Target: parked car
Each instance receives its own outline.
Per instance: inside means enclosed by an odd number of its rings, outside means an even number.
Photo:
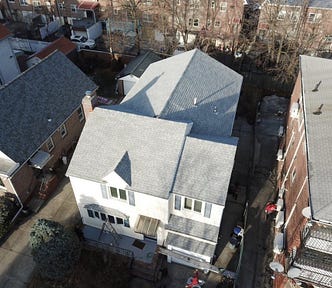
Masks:
[[[71,41],[75,43],[79,48],[92,49],[96,46],[96,45],[95,41],[91,39],[87,39],[85,36],[79,35],[72,35],[71,37]]]

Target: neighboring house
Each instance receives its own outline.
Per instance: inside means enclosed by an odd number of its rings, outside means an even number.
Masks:
[[[152,51],[142,52],[139,56],[138,56],[129,62],[120,72],[116,77],[117,81],[117,94],[121,97],[125,97],[136,82],[137,83],[139,79],[149,65],[153,63],[162,59],[161,57],[160,57]]]
[[[260,38],[264,40],[268,35],[273,33],[275,38],[282,42],[291,41],[295,41],[302,53],[306,52],[325,51],[330,51],[332,48],[332,1],[330,0],[323,1],[319,0],[265,0],[262,5],[258,26],[257,33]]]
[[[332,172],[331,164],[332,158],[331,146],[332,104],[332,84],[330,80],[332,76],[332,60],[306,56],[300,56],[300,71],[291,98],[290,107],[287,124],[287,130],[278,153],[278,176],[279,198],[284,200],[284,206],[282,200],[278,201],[282,210],[278,214],[276,223],[280,222],[277,231],[281,241],[281,246],[275,250],[275,263],[286,273],[276,273],[276,278],[274,282],[274,287],[290,287],[299,282],[310,284],[316,287],[332,287]]]
[[[0,86],[9,82],[19,75],[21,72],[15,55],[8,39],[11,35],[11,32],[5,26],[0,23]]]
[[[169,260],[196,267],[212,261],[218,240],[218,235],[236,151],[237,139],[231,136],[234,119],[243,77],[197,49],[157,62],[150,65],[130,92],[130,98],[122,104],[108,108],[97,108],[90,114],[66,174],[70,179],[84,225],[102,229],[103,223],[108,222],[117,233],[142,240],[149,239],[164,247]]]
[[[80,135],[85,119],[81,103],[86,91],[94,91],[98,88],[87,76],[60,52],[55,52],[23,73],[7,85],[0,88],[0,191],[16,194],[19,201],[26,205],[34,192],[38,192],[39,187],[52,171],[67,161],[66,157],[70,157],[73,149]]]
[[[62,37],[58,39],[49,44],[48,46],[32,55],[27,59],[27,63],[28,67],[35,65],[48,56],[57,50],[60,51],[72,61],[76,61],[78,56],[77,52],[77,48],[75,44],[66,38]]]

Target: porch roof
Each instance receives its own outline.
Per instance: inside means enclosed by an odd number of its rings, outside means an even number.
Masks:
[[[137,223],[135,226],[135,232],[143,234],[149,237],[157,238],[157,229],[160,221],[157,219],[141,215],[140,215]]]

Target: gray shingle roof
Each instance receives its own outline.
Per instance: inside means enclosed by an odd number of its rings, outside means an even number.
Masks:
[[[218,227],[200,222],[171,214],[170,218],[169,219],[169,223],[165,225],[165,229],[196,237],[201,238],[207,240],[212,241],[217,243],[219,230],[219,227]]]
[[[332,9],[332,0],[310,0],[309,3],[309,7],[317,8],[321,8]],[[271,3],[279,3],[283,5],[298,6],[302,6],[305,2],[305,0],[281,0],[283,1],[277,0],[270,0]]]
[[[166,239],[166,245],[170,245],[189,251],[194,252],[201,255],[205,255],[211,257],[213,257],[215,249],[215,245],[213,245],[193,239],[177,234],[176,234],[169,232]]]
[[[120,71],[120,72],[117,76],[117,78],[132,74],[139,78],[142,75],[149,65],[153,63],[162,59],[161,57],[160,57],[152,51],[148,51],[146,52],[141,54],[128,63],[126,67]]]
[[[98,87],[77,67],[60,52],[56,52],[28,70],[6,85],[0,88],[0,150],[13,160],[21,164],[29,158],[47,139],[79,106],[86,90],[94,90]],[[47,121],[50,117],[53,121]]]
[[[237,145],[237,138],[227,137],[229,138],[201,138],[187,137],[175,182],[173,190],[174,193],[200,200],[222,205],[225,204],[228,188],[233,166]]]
[[[305,114],[308,157],[309,183],[312,213],[314,219],[332,222],[332,151],[331,147],[332,139],[332,132],[331,128],[332,124],[332,60],[307,56],[301,56],[301,64],[303,95]],[[312,114],[322,105],[321,115]],[[312,91],[319,82],[321,81],[317,92]]]
[[[136,113],[153,117],[158,116],[164,119],[168,119],[178,121],[192,121],[194,124],[192,129],[192,133],[222,136],[230,136],[231,134],[238,101],[242,83],[242,76],[200,51],[195,49],[151,64],[139,80],[130,91],[121,105],[126,108],[131,110]]]
[[[129,189],[159,197],[168,198],[173,182],[186,133],[191,124],[170,121],[137,115],[120,111],[115,111],[115,107],[110,109],[102,108],[97,108],[91,113],[85,126],[67,172],[67,176],[75,176],[96,181],[100,181],[110,173],[116,169],[126,182],[130,178]]]

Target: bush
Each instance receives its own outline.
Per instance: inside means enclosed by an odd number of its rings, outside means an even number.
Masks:
[[[5,196],[0,196],[0,239],[8,232],[9,226],[12,219],[15,214],[16,210],[16,206],[13,200]]]
[[[33,258],[36,264],[36,268],[41,277],[59,281],[72,272],[80,256],[80,245],[77,236],[72,232],[67,230],[60,224],[54,221],[43,219],[39,219],[33,226],[30,235],[30,244],[32,248],[32,252]]]

